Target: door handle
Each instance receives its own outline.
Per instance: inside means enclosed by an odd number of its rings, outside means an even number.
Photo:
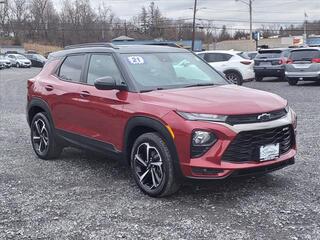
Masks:
[[[81,91],[80,96],[83,98],[91,96],[89,95],[91,94],[87,91]]]
[[[46,85],[45,88],[47,91],[52,91],[54,89],[52,85]]]

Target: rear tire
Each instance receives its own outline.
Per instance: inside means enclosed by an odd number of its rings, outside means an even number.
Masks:
[[[293,79],[287,79],[287,80],[289,84],[289,85],[293,86],[297,85],[298,81],[299,80]]]
[[[243,79],[241,74],[235,71],[227,71],[224,73],[226,78],[233,83],[238,85],[242,85],[243,83]]]
[[[53,127],[50,123],[46,114],[41,112],[35,115],[31,123],[31,140],[33,148],[37,156],[41,159],[45,160],[49,160],[54,159],[59,157],[63,149],[63,147],[57,140],[54,133]]]
[[[135,180],[140,189],[146,194],[152,197],[162,197],[171,195],[179,189],[180,184],[175,174],[173,164],[173,160],[167,145],[161,136],[156,133],[146,133],[137,138],[132,148],[130,161],[131,165],[131,169]]]

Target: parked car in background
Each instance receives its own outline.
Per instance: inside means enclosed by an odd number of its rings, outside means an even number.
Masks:
[[[32,65],[31,61],[24,56],[20,54],[9,54],[5,56],[11,61],[12,66],[14,66],[18,68],[23,67],[25,67],[30,68]]]
[[[285,76],[287,80],[290,85],[296,85],[300,81],[320,81],[320,48],[301,48],[299,49],[292,50],[289,56],[286,67]]]
[[[29,59],[31,62],[33,67],[43,67],[45,64],[47,60],[45,57],[37,53],[36,54],[34,53],[28,53],[24,55],[26,56],[25,57]]]
[[[243,52],[233,51],[234,50],[226,51],[219,51],[216,50],[212,51],[207,51],[195,53],[200,57],[209,63],[213,67],[218,71],[224,73],[226,78],[235,84],[242,85],[243,81],[254,80],[254,75],[253,66],[254,62],[247,57]]]
[[[285,77],[285,67],[289,54],[292,49],[263,49],[258,51],[258,55],[255,57],[254,62],[254,67],[255,77],[256,81],[262,81],[264,77],[279,77],[280,79],[284,79]]]
[[[257,56],[258,52],[256,51],[250,51],[248,52],[244,52],[244,54],[250,58],[252,60]]]
[[[10,68],[11,66],[11,61],[8,59],[7,58],[5,55],[0,55],[0,64],[1,64],[6,68]]]

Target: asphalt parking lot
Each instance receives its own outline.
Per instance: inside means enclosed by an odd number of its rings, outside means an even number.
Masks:
[[[70,148],[65,149],[60,159],[53,161],[43,161],[38,159],[33,152],[29,138],[29,129],[25,119],[26,91],[26,80],[38,73],[39,69],[9,69],[0,71],[0,239],[320,239],[320,109],[320,84],[306,83],[293,87],[284,82],[272,80],[245,83],[245,86],[276,93],[289,100],[290,105],[297,112],[299,120],[298,135],[299,152],[296,159],[296,164],[285,169],[256,178],[231,179],[220,181],[186,183],[176,195],[163,199],[154,199],[142,194],[136,186],[128,169],[121,163],[95,156],[91,156],[83,151]]]

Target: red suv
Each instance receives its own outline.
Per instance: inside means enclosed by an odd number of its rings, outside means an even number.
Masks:
[[[63,148],[70,145],[96,151],[128,161],[137,185],[150,196],[166,196],[175,192],[184,178],[203,179],[222,179],[228,177],[269,172],[293,164],[296,151],[295,131],[296,127],[296,116],[292,109],[288,107],[287,101],[276,95],[231,84],[208,64],[189,51],[177,48],[156,46],[125,46],[117,47],[111,44],[102,43],[71,46],[62,51],[51,54],[47,63],[39,75],[28,81],[28,96],[27,117],[31,130],[31,139],[35,153],[42,159],[58,158]]]

